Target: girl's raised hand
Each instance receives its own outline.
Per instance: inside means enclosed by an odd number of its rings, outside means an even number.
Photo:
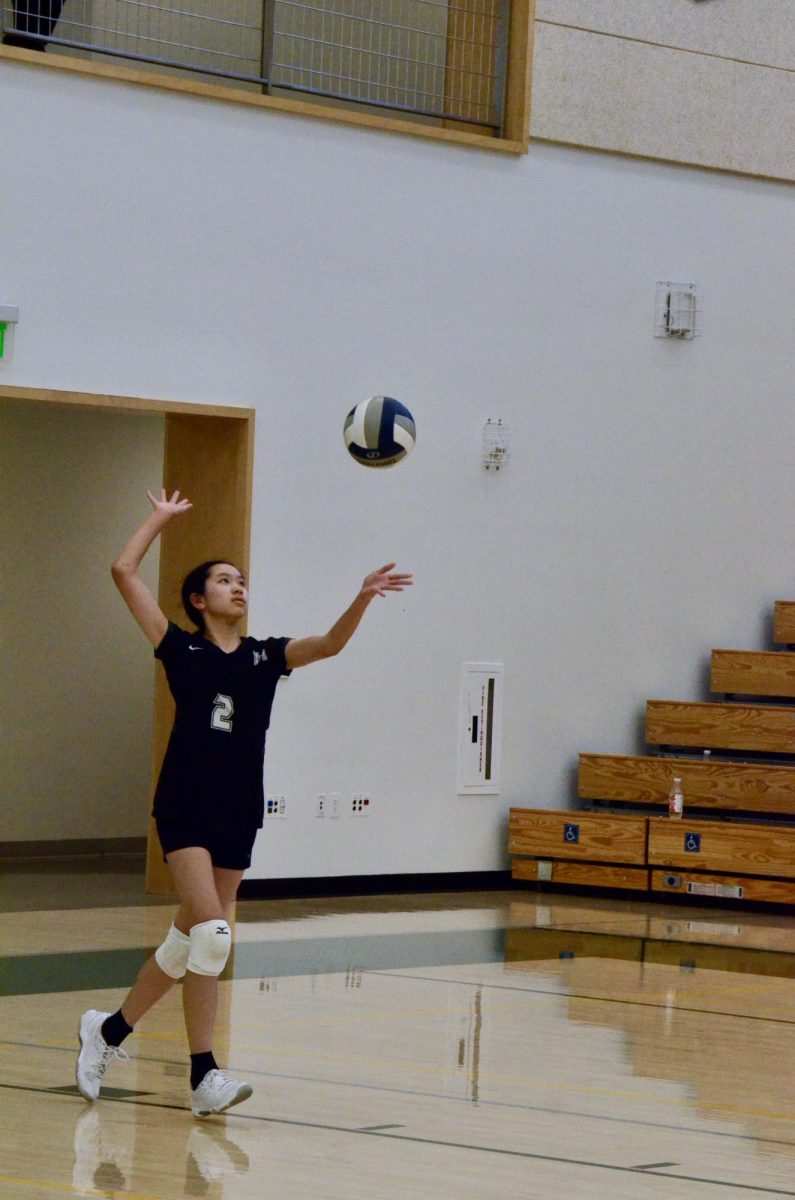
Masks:
[[[167,497],[165,489],[161,489],[161,495],[159,500],[148,489],[146,494],[155,511],[162,513],[170,517],[181,514],[192,508],[192,503],[185,498],[181,499],[179,490],[174,491],[171,497]]]
[[[384,596],[388,591],[400,592],[413,583],[413,576],[409,573],[394,573],[393,568],[397,565],[393,562],[385,565],[367,576],[363,582],[361,590],[363,594]]]

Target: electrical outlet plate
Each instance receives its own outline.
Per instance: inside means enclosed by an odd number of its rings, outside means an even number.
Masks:
[[[329,810],[329,816],[333,819],[339,818],[341,814],[342,804],[342,793],[333,792],[328,794]]]
[[[327,815],[328,803],[328,799],[327,794],[317,794],[315,812],[316,817],[323,818]]]
[[[269,819],[282,818],[286,818],[286,797],[282,794],[268,794],[265,800],[265,817]]]
[[[365,817],[369,815],[372,805],[372,799],[367,793],[353,793],[351,799],[351,815],[355,817]]]

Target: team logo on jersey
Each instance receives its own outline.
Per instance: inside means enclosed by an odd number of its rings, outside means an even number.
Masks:
[[[267,657],[265,651],[259,652],[261,651],[253,650],[253,665],[256,667],[260,662],[264,662]]]

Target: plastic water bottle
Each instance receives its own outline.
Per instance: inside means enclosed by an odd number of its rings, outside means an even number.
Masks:
[[[669,793],[668,800],[668,811],[669,817],[676,818],[681,818],[683,813],[683,793],[681,779],[680,777],[674,777]]]

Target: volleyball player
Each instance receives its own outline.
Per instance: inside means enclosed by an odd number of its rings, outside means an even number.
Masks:
[[[250,860],[253,843],[264,816],[263,771],[265,741],[276,684],[282,675],[342,651],[374,597],[401,591],[412,583],[410,574],[394,572],[392,562],[367,576],[353,602],[325,635],[297,639],[240,637],[239,626],[248,609],[246,580],[234,564],[224,561],[205,562],[189,573],[182,586],[183,607],[196,630],[192,634],[169,622],[137,572],[143,557],[166,523],[193,507],[177,490],[168,499],[164,488],[159,499],[146,492],[153,509],[112,566],[112,577],[164,668],[176,705],[175,720],[155,793],[153,809],[159,839],[179,896],[179,909],[165,939],[145,965],[117,1013],[89,1010],[81,1016],[76,1074],[79,1091],[88,1102],[97,1099],[105,1073],[114,1058],[128,1058],[121,1045],[147,1011],[182,978],[184,1015],[191,1059],[191,1108],[197,1118],[221,1112],[251,1096],[252,1088],[219,1068],[212,1051],[217,1002],[217,981],[231,950],[231,931],[226,919]]]

